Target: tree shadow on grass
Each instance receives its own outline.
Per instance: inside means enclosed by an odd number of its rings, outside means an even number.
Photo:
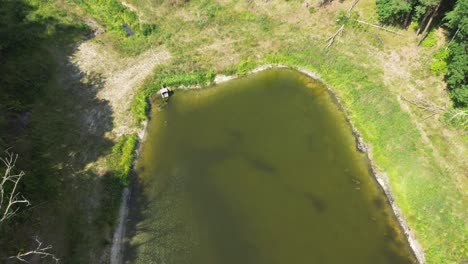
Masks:
[[[7,223],[0,225],[0,263],[16,262],[5,258],[35,246],[33,236],[39,236],[45,245],[53,245],[52,251],[65,263],[97,263],[105,261],[103,251],[112,240],[112,228],[118,208],[121,188],[119,181],[111,172],[104,173],[96,170],[97,166],[89,166],[111,151],[113,143],[105,135],[113,128],[113,114],[109,102],[98,98],[97,93],[102,89],[105,81],[101,75],[82,72],[69,58],[75,51],[79,41],[83,41],[89,31],[84,24],[64,22],[59,17],[37,14],[29,19],[36,9],[23,0],[1,2],[0,10],[2,41],[0,48],[0,87],[1,97],[0,109],[5,114],[0,121],[0,147],[19,154],[17,168],[27,172],[20,190],[33,204]]]

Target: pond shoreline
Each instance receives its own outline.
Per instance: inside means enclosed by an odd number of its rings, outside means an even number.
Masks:
[[[391,188],[387,174],[379,169],[372,156],[372,150],[371,146],[365,143],[361,135],[349,117],[348,111],[340,99],[329,85],[321,78],[319,74],[303,68],[297,68],[279,64],[265,64],[254,69],[243,76],[231,75],[230,76],[218,74],[215,78],[213,83],[210,83],[204,86],[199,85],[193,86],[180,86],[172,89],[180,90],[193,89],[199,89],[209,86],[218,84],[243,77],[263,71],[271,69],[290,69],[295,70],[315,80],[319,81],[325,85],[334,102],[345,115],[346,120],[350,127],[354,136],[356,143],[356,149],[365,155],[368,161],[370,171],[385,195],[387,201],[391,206],[393,213],[402,229],[411,249],[419,264],[425,264],[425,260],[424,253],[413,232],[403,215],[401,210],[396,203]],[[131,195],[128,194],[130,187],[124,189],[122,196],[122,202],[120,211],[125,213],[119,213],[118,225],[114,234],[114,237],[111,256],[120,255],[118,258],[111,257],[111,264],[119,264],[123,263],[123,259],[124,251],[123,242],[125,238],[125,228],[121,228],[121,224],[125,225],[127,214],[124,212],[128,211],[128,200]],[[143,122],[141,129],[138,132],[138,143],[135,152],[134,167],[137,162],[141,148],[145,140],[148,122]]]
[[[134,153],[134,158],[130,175],[131,178],[129,186],[123,188],[122,192],[121,201],[116,227],[114,232],[113,237],[111,248],[110,260],[110,264],[121,264],[124,262],[126,227],[126,223],[128,219],[129,208],[130,200],[132,192],[132,182],[135,177],[137,177],[134,168],[136,167],[143,143],[144,143],[146,136],[148,121],[141,122],[141,127],[137,133],[137,138],[138,138]]]
[[[332,96],[339,108],[344,112],[347,122],[351,128],[356,141],[356,149],[365,154],[372,174],[384,193],[387,201],[390,205],[395,216],[400,226],[403,230],[409,244],[409,245],[419,264],[426,264],[424,254],[421,246],[417,240],[414,233],[410,227],[398,205],[396,203],[390,184],[389,179],[387,174],[379,169],[372,156],[372,146],[365,143],[360,133],[353,123],[349,116],[347,109],[333,90],[323,79],[321,79],[319,74],[303,69],[296,69],[300,72],[308,76],[321,82],[326,86],[328,91]]]

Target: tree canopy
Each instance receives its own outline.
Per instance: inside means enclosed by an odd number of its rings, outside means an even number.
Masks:
[[[449,53],[447,60],[448,69],[446,78],[450,90],[450,94],[456,106],[467,107],[468,105],[468,53],[467,51],[468,47],[467,43],[468,27],[468,0],[458,0],[453,10],[447,13],[445,17],[446,25],[448,27],[452,41],[448,45]]]
[[[447,44],[448,56],[444,59],[447,65],[446,78],[447,84],[450,91],[450,95],[456,107],[468,107],[468,88],[467,84],[468,68],[467,40],[468,30],[468,0],[457,0],[456,2],[445,0],[376,0],[378,16],[381,23],[406,27],[412,21],[418,23],[418,29],[416,33],[420,35],[418,45],[427,36],[431,28],[435,26],[444,26],[447,30],[447,38],[451,41]]]

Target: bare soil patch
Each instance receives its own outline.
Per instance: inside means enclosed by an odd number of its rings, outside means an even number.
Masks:
[[[114,123],[112,131],[112,136],[117,137],[137,131],[133,117],[129,112],[131,101],[135,92],[140,84],[152,73],[155,66],[167,62],[170,57],[169,53],[163,50],[153,49],[149,50],[134,58],[126,58],[120,57],[117,53],[102,46],[94,42],[91,41],[82,43],[72,57],[72,62],[76,64],[81,71],[87,73],[87,75],[98,74],[102,76],[104,81],[102,88],[97,94],[97,98],[108,101],[113,111]],[[99,122],[99,119],[97,119],[92,122]]]

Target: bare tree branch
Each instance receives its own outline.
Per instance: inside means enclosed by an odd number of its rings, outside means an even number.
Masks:
[[[0,181],[0,224],[4,221],[11,217],[15,215],[21,207],[21,205],[29,206],[30,202],[17,190],[19,182],[25,174],[22,170],[18,175],[13,172],[18,156],[12,153],[10,153],[7,149],[5,157],[0,158],[0,160],[5,166],[5,171]]]
[[[403,96],[400,96],[403,100],[409,103],[422,110],[435,114],[440,114],[446,111],[446,109],[445,108],[434,104],[426,100],[417,100],[419,101],[409,99]]]
[[[18,191],[18,185],[25,174],[22,170],[17,175],[14,170],[19,155],[10,153],[7,149],[5,157],[0,157],[0,160],[5,167],[4,173],[0,180],[0,225],[5,221],[13,216],[21,209],[21,205],[31,206],[30,202]],[[28,260],[35,257],[43,258],[49,258],[58,264],[59,260],[54,254],[50,253],[52,246],[50,245],[44,247],[42,242],[36,236],[37,247],[34,249],[27,252],[20,252],[15,256],[8,257],[11,259],[15,259],[25,263],[30,263]]]
[[[468,110],[459,110],[461,111],[457,112],[453,115],[452,116],[449,120],[456,119],[454,118],[461,117],[467,117],[468,115]]]
[[[419,46],[429,33],[428,30],[430,27],[434,18],[438,13],[438,11],[441,5],[442,1],[443,0],[440,0],[435,8],[434,8],[430,18],[426,25],[422,33],[422,35],[419,40],[417,44]]]
[[[49,252],[52,248],[52,246],[50,245],[44,247],[38,237],[36,237],[35,240],[37,243],[37,247],[33,250],[24,253],[20,252],[15,256],[11,256],[10,258],[12,259],[16,259],[22,262],[27,263],[31,263],[26,259],[28,259],[34,256],[38,256],[43,259],[48,258],[52,259],[55,263],[59,263],[60,259],[59,259],[53,254]]]
[[[399,35],[403,35],[402,34],[396,31],[392,30],[389,29],[384,27],[369,23],[361,20],[353,19],[353,21],[355,21],[359,23],[374,27],[385,31]]]
[[[327,44],[325,49],[328,49],[333,44],[336,37],[336,36],[341,35],[344,30],[345,24],[343,24],[335,33],[326,40]],[[348,10],[347,16],[347,19],[350,19],[351,15],[351,13],[352,9],[356,6],[359,1],[360,0],[355,0],[351,6]]]
[[[348,17],[349,17],[352,10],[357,4],[359,1],[360,0],[355,0],[351,6],[348,10]]]
[[[335,33],[326,40],[327,44],[326,49],[328,49],[334,42],[335,38],[337,35],[341,35],[342,31],[343,33],[344,27],[346,25],[342,25]]]
[[[403,35],[402,34],[396,31],[377,25],[364,21],[357,19],[351,18],[352,11],[359,1],[360,0],[355,0],[348,10],[347,14],[346,15],[346,20],[349,21],[354,21],[358,23],[377,28],[385,31],[388,32],[399,35]],[[333,35],[326,40],[327,44],[326,47],[327,50],[334,42],[335,38],[337,35],[342,33],[346,24],[345,22]]]
[[[450,43],[454,40],[456,36],[459,32],[460,30],[460,26],[458,26],[457,30],[454,35],[453,35],[451,39],[446,45],[445,51],[446,50],[449,48]]]

